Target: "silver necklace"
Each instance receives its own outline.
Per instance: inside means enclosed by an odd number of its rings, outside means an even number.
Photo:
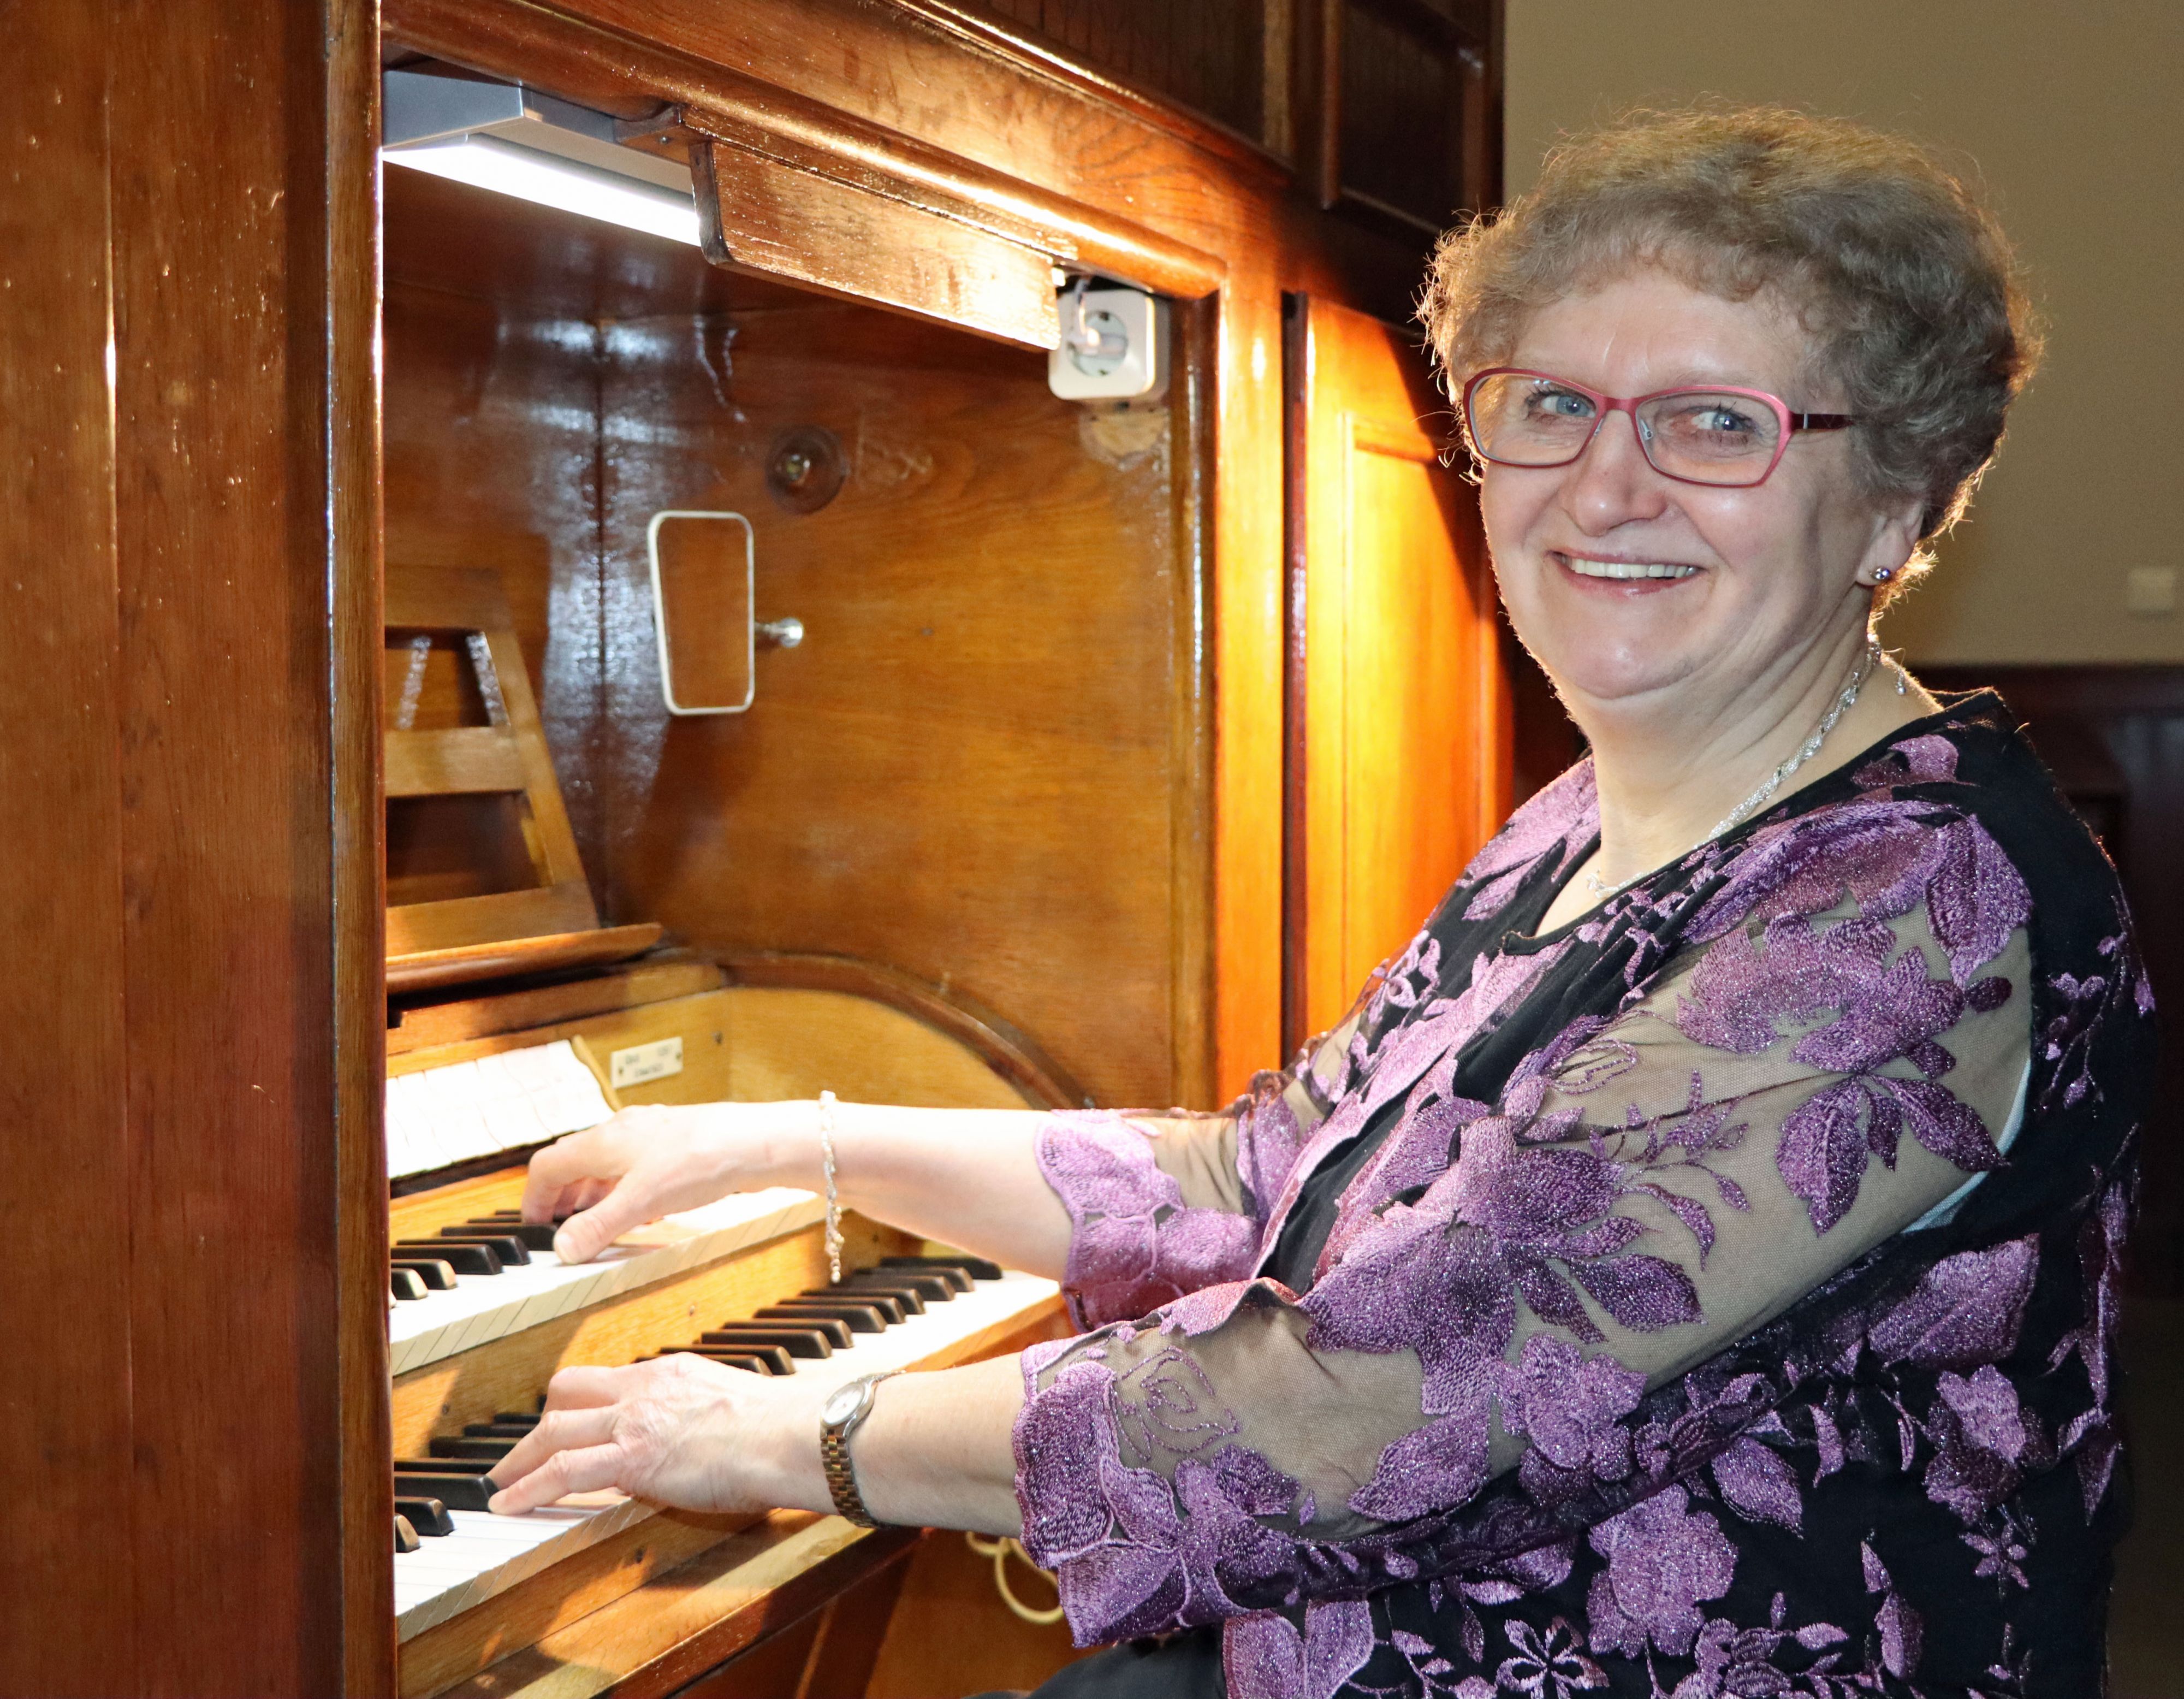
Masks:
[[[1864,684],[1887,661],[1877,638],[1869,634],[1867,644],[1845,685],[1813,733],[1793,754],[1777,766],[1762,784],[1736,807],[1699,841],[1703,844],[1719,837],[1758,811],[1774,796],[1785,780],[1817,754],[1830,733],[1857,701]],[[1603,900],[1619,892],[1646,875],[1641,874],[1611,886],[1595,871],[1588,870],[1584,881],[1587,892]],[[1908,691],[1908,681],[1899,668],[1896,689],[1899,696]]]

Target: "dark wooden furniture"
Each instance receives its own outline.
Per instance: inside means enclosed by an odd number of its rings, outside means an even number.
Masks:
[[[598,914],[611,924],[661,923],[705,961],[777,953],[858,957],[1030,1035],[1006,1061],[1106,1101],[1215,1102],[1279,1053],[1283,975],[1284,292],[1402,318],[1431,223],[1492,199],[1496,20],[1456,4],[1258,7],[1256,107],[1235,69],[1197,84],[1072,41],[1071,26],[930,0],[180,0],[154,8],[91,1],[10,14],[16,116],[0,137],[0,202],[13,232],[0,334],[0,447],[18,478],[5,511],[4,824],[15,1155],[7,1217],[35,1303],[9,1306],[4,1445],[33,1477],[0,1526],[0,1686],[23,1693],[387,1694],[398,1686],[390,1562],[385,1053],[463,1017],[443,992],[387,1017],[382,564],[499,573]],[[401,173],[376,166],[380,70],[426,57],[531,85],[624,120],[627,142],[688,158],[708,187],[710,251],[733,270]],[[740,729],[666,724],[639,586],[644,517],[670,503],[736,507],[761,523],[761,611],[807,621],[804,648],[760,655],[760,708]],[[1046,394],[1028,279],[1050,263],[1130,279],[1173,300],[1178,363],[1159,407],[1083,411]],[[1312,56],[1369,13],[1423,41],[1469,103],[1432,181],[1379,182],[1357,85]],[[778,433],[825,424],[856,458],[838,498],[811,514],[773,505],[764,470]],[[1014,280],[1004,308],[956,314],[903,282],[905,243]],[[823,1601],[699,1624],[654,1669],[682,1684]],[[548,1001],[589,982],[560,978],[505,991]]]

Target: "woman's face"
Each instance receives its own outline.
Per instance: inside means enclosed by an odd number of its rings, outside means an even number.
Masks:
[[[1642,454],[1629,413],[1608,413],[1580,460],[1559,468],[1485,467],[1483,517],[1502,593],[1518,634],[1577,709],[1642,704],[1651,693],[1673,691],[1680,708],[1718,713],[1758,691],[1791,685],[1800,658],[1836,642],[1864,618],[1874,567],[1901,566],[1915,542],[1915,509],[1884,516],[1855,487],[1846,431],[1796,433],[1769,478],[1753,488],[1716,488],[1678,482],[1655,471]],[[1773,297],[1725,301],[1650,267],[1537,310],[1505,364],[1568,378],[1612,396],[1635,397],[1680,385],[1719,383],[1771,392],[1795,411],[1839,411],[1840,397],[1813,389],[1804,375],[1812,350],[1801,326]],[[1618,579],[1603,574],[1638,564],[1674,567],[1678,576]]]

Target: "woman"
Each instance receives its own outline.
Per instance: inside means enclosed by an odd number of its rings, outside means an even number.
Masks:
[[[2098,1692],[2114,1501],[2109,1327],[2150,1048],[2149,1001],[2112,873],[1989,696],[1937,702],[1878,651],[1869,623],[1964,507],[2033,355],[2008,246],[1961,187],[1904,143],[1778,110],[1645,115],[1557,152],[1531,197],[1441,244],[1424,313],[1462,409],[1502,599],[1593,752],[1518,811],[1344,1025],[1221,1116],[967,1115],[841,1106],[734,1105],[629,1113],[535,1159],[526,1214],[566,1212],[565,1255],[587,1257],[636,1221],[740,1188],[817,1183],[830,1142],[845,1200],[868,1216],[1064,1279],[1083,1335],[1008,1361],[885,1382],[854,1437],[852,1485],[878,1520],[1017,1533],[1059,1579],[1079,1641],[1140,1640],[1058,1676],[1054,1691],[1490,1696]],[[675,1359],[556,1377],[545,1422],[496,1472],[509,1510],[608,1483],[683,1506],[830,1507],[813,1400],[796,1386]]]

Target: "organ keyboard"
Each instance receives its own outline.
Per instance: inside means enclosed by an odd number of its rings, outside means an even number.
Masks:
[[[395,1568],[398,1635],[404,1641],[492,1598],[548,1567],[656,1514],[652,1507],[616,1494],[590,1495],[521,1517],[497,1517],[482,1509],[449,1509],[452,1531],[443,1537],[424,1537],[415,1552],[398,1556]],[[1019,1326],[1022,1316],[1053,1299],[1058,1289],[1051,1280],[1011,1271],[874,1335],[855,1335],[855,1344],[824,1357],[790,1357],[787,1372],[832,1387],[859,1374],[883,1370],[939,1367],[970,1359],[981,1342]],[[403,1473],[404,1460],[397,1460],[398,1489],[405,1494],[425,1488],[431,1477]],[[483,1467],[448,1478],[454,1483],[482,1479]]]
[[[519,1221],[524,1155],[547,1137],[623,1105],[604,1076],[615,1048],[679,1035],[690,1069],[627,1094],[648,1102],[733,1096],[727,1037],[733,998],[773,996],[727,986],[717,972],[685,964],[665,982],[684,993],[632,1005],[611,990],[555,992],[554,1020],[501,1031],[493,1008],[536,1019],[541,992],[478,999],[475,1020],[438,1008],[424,1030],[444,1042],[390,1046],[390,1154],[403,1193],[390,1203],[391,1464],[401,1519],[392,1556],[402,1695],[666,1691],[665,1668],[705,1668],[693,1647],[743,1645],[721,1625],[736,1610],[778,1628],[765,1603],[822,1583],[830,1598],[900,1549],[900,1534],[882,1534],[861,1569],[856,1549],[871,1537],[831,1516],[699,1517],[610,1494],[583,1495],[518,1517],[487,1512],[484,1473],[532,1422],[553,1372],[572,1364],[618,1365],[686,1348],[740,1366],[836,1383],[871,1370],[939,1368],[1013,1350],[1061,1330],[1056,1283],[960,1257],[918,1262],[933,1247],[854,1216],[846,1218],[843,1285],[828,1287],[818,1199],[788,1188],[734,1195],[635,1230],[589,1265],[563,1266],[552,1253],[550,1229]],[[999,1087],[995,1106],[1024,1101]]]

